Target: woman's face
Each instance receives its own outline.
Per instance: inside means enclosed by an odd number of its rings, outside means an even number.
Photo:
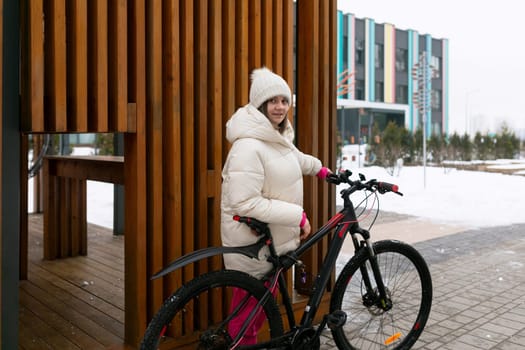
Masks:
[[[278,129],[280,124],[284,119],[289,109],[289,102],[286,97],[281,96],[277,96],[267,101],[267,116],[274,128]]]

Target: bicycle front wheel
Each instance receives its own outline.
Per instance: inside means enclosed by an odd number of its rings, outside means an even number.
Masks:
[[[180,348],[189,349],[229,349],[238,343],[242,345],[247,338],[241,337],[235,342],[236,337],[240,332],[240,328],[257,301],[261,300],[268,290],[262,282],[243,272],[227,270],[209,272],[192,280],[171,295],[163,304],[148,326],[141,344],[141,350]],[[262,341],[268,338],[273,338],[283,334],[282,318],[275,300],[270,294],[264,303],[262,309],[258,307],[257,321],[261,326],[260,330],[255,330],[257,335],[250,340]],[[232,296],[235,292],[238,297],[241,292],[242,296],[232,306]],[[251,303],[251,309],[245,303]],[[248,337],[249,328],[246,332]],[[236,334],[231,333],[236,330]]]
[[[385,287],[386,295],[386,301],[380,297],[373,271],[370,262],[370,256],[367,249],[361,249],[345,266],[338,277],[331,300],[331,311],[341,310],[346,313],[347,319],[344,325],[332,330],[333,337],[339,349],[365,349],[369,350],[382,349],[410,349],[419,337],[428,319],[432,301],[432,284],[430,272],[424,259],[414,248],[404,243],[397,241],[386,240],[377,242],[373,245],[381,278]]]

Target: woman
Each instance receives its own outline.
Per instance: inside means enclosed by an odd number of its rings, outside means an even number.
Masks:
[[[234,215],[252,217],[269,224],[277,252],[281,254],[298,248],[301,239],[307,238],[311,231],[310,223],[303,209],[303,175],[316,175],[323,180],[329,172],[317,158],[300,152],[293,143],[294,131],[287,117],[291,101],[291,91],[285,80],[265,67],[253,70],[251,77],[250,100],[248,104],[238,109],[226,124],[226,136],[232,146],[223,169],[221,208],[221,238],[224,246],[241,246],[255,243],[257,239],[248,226],[233,220]],[[268,250],[266,246],[260,251],[258,260],[235,254],[224,254],[225,268],[243,271],[257,278],[263,277],[271,268],[271,264],[266,261]],[[256,332],[260,326],[256,325],[251,333],[247,332],[243,344],[252,344],[256,342]],[[238,294],[233,297],[232,305],[236,305],[243,295]],[[235,333],[230,325],[230,332]],[[242,325],[242,316],[239,321]]]

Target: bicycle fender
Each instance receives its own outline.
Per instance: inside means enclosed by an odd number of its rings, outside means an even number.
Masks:
[[[200,249],[180,257],[173,261],[167,266],[153,275],[151,280],[164,276],[180,268],[203,259],[209,258],[214,256],[226,254],[241,254],[254,259],[258,259],[258,253],[264,244],[263,242],[259,241],[256,243],[248,246],[236,247],[211,247]]]

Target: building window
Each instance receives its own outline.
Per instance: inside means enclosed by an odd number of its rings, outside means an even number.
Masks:
[[[405,72],[407,71],[408,59],[408,51],[405,49],[401,48],[397,48],[396,51],[396,64],[395,62],[396,71],[401,72]]]
[[[432,56],[431,58],[432,74],[432,78],[438,79],[441,78],[441,58],[436,56]]]
[[[348,37],[345,35],[343,38],[342,42],[342,46],[343,50],[342,55],[343,56],[342,58],[343,62],[348,64]]]
[[[357,100],[364,100],[365,98],[365,93],[364,95],[365,88],[365,84],[364,80],[355,80],[355,91],[354,98]]]
[[[364,64],[364,40],[356,40],[355,45],[355,58],[356,64],[360,64],[360,65]]]
[[[432,90],[431,93],[431,106],[432,110],[437,111],[441,110],[441,90]]]
[[[376,42],[375,49],[375,68],[378,69],[383,69],[384,67],[384,56],[383,45],[381,44],[377,44]]]
[[[375,85],[375,101],[378,102],[383,102],[384,100],[384,86],[383,82],[376,82]]]
[[[396,103],[405,104],[409,103],[408,102],[408,86],[404,85],[397,85],[396,88]]]

